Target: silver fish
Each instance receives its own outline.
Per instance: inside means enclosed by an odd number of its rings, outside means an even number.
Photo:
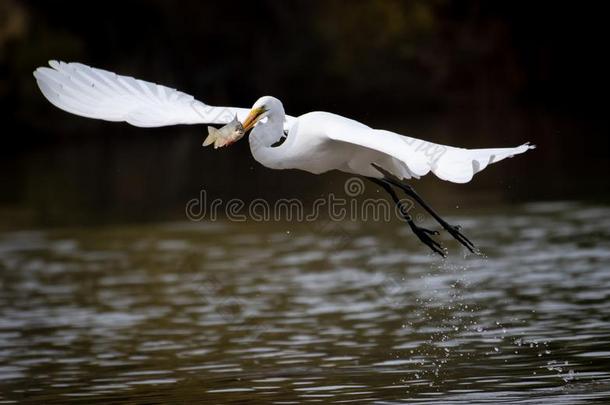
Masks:
[[[214,149],[221,147],[227,146],[237,141],[243,137],[245,133],[242,123],[238,120],[236,115],[234,119],[223,127],[219,129],[209,126],[208,127],[208,135],[202,145],[204,147],[214,143]]]

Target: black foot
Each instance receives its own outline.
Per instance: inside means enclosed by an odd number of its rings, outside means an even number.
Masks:
[[[408,221],[410,226],[415,235],[419,238],[421,242],[425,244],[429,247],[436,253],[440,255],[444,258],[446,257],[446,252],[440,243],[431,238],[431,235],[439,235],[439,232],[416,226],[412,221]]]
[[[478,254],[478,252],[473,244],[465,235],[461,233],[461,226],[454,226],[447,223],[441,224],[445,230],[454,238],[464,246],[472,253]]]
[[[384,180],[395,186],[399,187],[401,189],[409,196],[417,201],[427,212],[431,214],[442,227],[459,242],[467,248],[471,252],[475,254],[479,254],[474,245],[467,237],[460,232],[461,228],[460,226],[454,226],[447,223],[420,197],[410,185],[404,183],[398,178],[391,173],[374,163],[371,165],[384,176]]]

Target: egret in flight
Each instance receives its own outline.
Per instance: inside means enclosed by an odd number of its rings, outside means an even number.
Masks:
[[[218,107],[207,105],[180,91],[160,85],[80,64],[49,61],[50,67],[40,67],[33,73],[44,96],[56,107],[79,116],[118,122],[123,121],[138,127],[155,127],[183,124],[228,124],[236,115],[246,131],[250,130],[249,141],[251,152],[255,160],[270,169],[298,169],[317,174],[335,170],[366,177],[381,187],[390,195],[404,219],[418,238],[435,252],[445,257],[445,250],[432,236],[440,233],[417,225],[395,191],[400,190],[418,203],[451,235],[472,252],[476,252],[475,245],[455,226],[447,223],[404,180],[419,178],[431,172],[441,179],[455,183],[466,183],[490,164],[534,148],[527,143],[513,148],[468,149],[437,144],[384,130],[374,129],[360,122],[327,112],[310,112],[297,117],[287,115],[280,100],[270,96],[261,97],[248,109],[233,107]]]

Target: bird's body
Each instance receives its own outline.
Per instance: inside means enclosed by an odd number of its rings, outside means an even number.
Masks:
[[[304,114],[296,118],[294,123],[288,130],[285,141],[278,146],[272,148],[268,142],[278,135],[274,128],[267,127],[268,123],[261,123],[254,128],[250,137],[250,147],[255,159],[265,166],[274,169],[299,169],[315,174],[319,174],[333,170],[337,170],[353,174],[376,177],[381,176],[370,164],[376,163],[383,167],[388,167],[389,171],[394,172],[395,168],[392,164],[392,158],[379,153],[375,150],[345,142],[337,141],[331,138],[330,134],[357,130],[372,131],[369,127],[356,121],[328,112],[317,111]]]
[[[265,166],[274,169],[299,169],[315,174],[320,174],[332,170],[351,172],[347,163],[361,153],[357,149],[348,144],[333,142],[327,134],[344,121],[351,121],[346,118],[326,112],[311,112],[295,118],[295,122],[287,131],[286,140],[278,146],[272,146],[277,140],[278,134],[274,121],[281,122],[280,118],[269,118],[267,122],[258,124],[253,130],[249,138],[250,148],[255,159]]]
[[[271,96],[260,97],[251,109],[209,106],[178,90],[80,64],[50,61],[51,68],[43,67],[36,69],[34,75],[43,94],[54,105],[66,111],[86,117],[114,121],[124,121],[136,126],[151,127],[181,124],[227,124],[235,118],[242,122],[245,131],[252,129],[249,139],[250,148],[254,159],[270,169],[298,169],[318,174],[333,170],[364,176],[377,182],[389,192],[396,203],[401,206],[391,187],[397,186],[423,205],[454,237],[471,250],[475,247],[454,227],[443,221],[411,188],[400,182],[405,179],[418,178],[431,172],[441,179],[457,183],[465,183],[490,164],[534,148],[527,144],[511,148],[467,149],[438,144],[384,130],[374,129],[354,120],[326,112],[312,112],[296,117],[286,115],[281,101]],[[436,252],[441,254],[440,245],[426,236],[434,232],[417,227],[405,211],[404,217],[419,238]]]
[[[336,170],[364,176],[381,178],[383,176],[371,165],[374,163],[400,178],[406,179],[417,178],[432,172],[442,179],[458,183],[464,183],[470,181],[475,173],[482,170],[489,164],[528,150],[531,146],[525,144],[515,148],[473,149],[458,148],[429,142],[419,139],[405,136],[385,130],[373,129],[359,122],[336,114],[325,112],[311,112],[295,118],[288,131],[286,141],[276,147],[271,147],[283,134],[279,124],[282,120],[283,109],[278,99],[267,96],[262,98],[263,102],[274,106],[270,111],[267,122],[260,123],[254,128],[250,137],[250,144],[253,155],[261,164],[273,169],[298,169],[318,174],[332,170]]]

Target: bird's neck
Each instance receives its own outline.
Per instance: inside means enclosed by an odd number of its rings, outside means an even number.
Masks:
[[[283,135],[283,125],[284,117],[282,113],[282,116],[277,115],[273,116],[269,116],[266,122],[258,124],[252,131],[249,137],[249,142],[252,155],[257,161],[267,167],[274,169],[280,169],[284,168],[282,164],[283,158],[284,148],[280,147],[273,147],[271,146],[281,139]]]

